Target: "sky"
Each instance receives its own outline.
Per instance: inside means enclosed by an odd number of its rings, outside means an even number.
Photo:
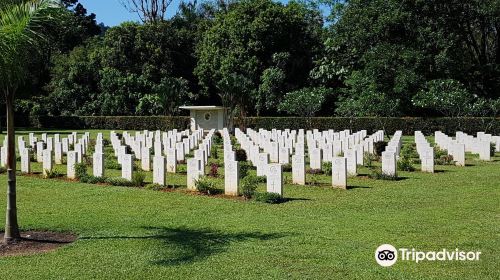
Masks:
[[[125,9],[121,3],[121,0],[80,0],[79,2],[86,8],[89,14],[92,13],[96,14],[98,24],[101,22],[110,27],[118,25],[125,21],[140,21],[138,15],[134,13],[130,13],[127,9]],[[179,3],[183,0],[173,0],[171,5],[169,8],[168,16],[172,16],[177,10]],[[287,0],[278,0],[281,2],[287,2]]]

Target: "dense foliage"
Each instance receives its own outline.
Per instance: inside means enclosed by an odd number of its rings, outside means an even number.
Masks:
[[[329,35],[325,43],[325,56],[320,60],[312,76],[319,81],[332,85],[340,83],[338,88],[339,98],[337,112],[342,115],[410,115],[425,113],[436,114],[440,111],[447,116],[452,116],[435,107],[422,106],[430,110],[418,110],[411,102],[413,96],[422,90],[426,90],[446,80],[452,84],[464,84],[460,88],[462,98],[472,99],[476,96],[489,99],[498,99],[500,95],[500,8],[498,0],[435,0],[427,1],[405,0],[352,0],[345,3],[333,2],[335,21],[329,28]],[[463,108],[462,115],[473,114],[471,111],[465,112],[467,108]],[[373,107],[372,103],[381,104],[383,109]],[[455,107],[469,104],[454,103]],[[438,81],[430,84],[434,80]]]
[[[150,21],[143,23],[125,23],[109,29],[96,23],[94,14],[89,14],[77,0],[65,0],[67,10],[58,26],[48,26],[46,31],[54,37],[43,56],[35,54],[30,61],[29,82],[22,89],[17,108],[18,113],[28,115],[178,115],[178,105],[224,105],[231,108],[231,116],[274,116],[284,113],[295,116],[389,117],[394,116],[498,116],[500,109],[500,8],[499,0],[427,0],[330,0],[290,1],[286,4],[271,0],[197,1],[181,4],[176,15],[169,19]]]

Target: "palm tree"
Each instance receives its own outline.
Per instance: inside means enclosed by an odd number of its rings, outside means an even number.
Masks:
[[[6,102],[7,120],[7,173],[8,177],[6,223],[5,227],[4,242],[8,243],[20,238],[20,234],[17,219],[16,196],[16,167],[15,144],[15,130],[14,125],[13,110],[15,94],[19,86],[23,83],[27,72],[26,61],[30,59],[30,53],[39,50],[38,43],[46,38],[42,31],[45,24],[52,21],[55,10],[59,8],[59,1],[53,0],[0,0],[0,91],[4,93]]]

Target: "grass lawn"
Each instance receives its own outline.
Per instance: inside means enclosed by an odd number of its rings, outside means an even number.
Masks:
[[[297,186],[286,184],[284,190],[288,202],[276,205],[188,194],[182,191],[164,192],[133,188],[101,186],[24,176],[18,176],[18,216],[22,230],[74,231],[80,238],[74,243],[50,253],[29,256],[0,258],[0,279],[356,279],[497,279],[500,268],[500,153],[490,163],[480,162],[475,156],[467,155],[467,167],[436,166],[438,173],[400,172],[401,181],[372,180],[362,176],[347,179],[352,188],[346,191],[329,188],[330,177],[319,175],[317,186]],[[480,261],[411,262],[399,261],[391,268],[383,268],[376,263],[374,257],[375,249],[386,242],[398,248],[415,248],[422,251],[444,250],[482,251]],[[167,176],[168,183],[185,186],[185,174]],[[0,178],[0,193],[6,193],[6,179],[4,173]],[[5,199],[0,199],[0,216],[4,217]],[[107,171],[108,175],[119,176],[119,170]],[[40,165],[33,164],[34,171],[41,171]],[[287,172],[285,181],[290,182],[291,174]],[[360,174],[367,173],[366,169],[360,167]],[[413,137],[405,137],[404,141],[413,141]],[[62,173],[66,166],[58,166]],[[151,181],[151,173],[146,180]]]

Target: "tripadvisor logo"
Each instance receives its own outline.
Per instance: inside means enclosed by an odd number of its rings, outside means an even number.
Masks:
[[[375,259],[378,264],[384,267],[388,267],[394,265],[399,258],[402,261],[411,261],[417,263],[424,261],[479,261],[481,252],[476,252],[472,251],[466,252],[458,249],[452,250],[443,249],[439,251],[419,251],[414,248],[410,249],[406,248],[401,248],[397,249],[393,246],[389,244],[384,244],[375,249]]]

